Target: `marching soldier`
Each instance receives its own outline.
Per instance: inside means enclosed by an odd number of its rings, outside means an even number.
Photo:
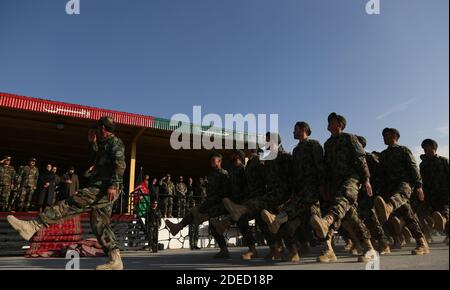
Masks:
[[[118,197],[119,193],[123,186],[123,175],[126,167],[125,158],[125,150],[123,142],[117,137],[113,133],[115,129],[115,123],[111,117],[101,117],[98,122],[95,130],[89,130],[88,139],[95,154],[94,166],[90,178],[90,183],[89,187],[79,190],[75,195],[52,206],[45,209],[36,219],[29,221],[22,221],[11,215],[7,217],[8,223],[26,240],[30,240],[35,233],[44,227],[60,222],[64,218],[87,212],[91,212],[91,225],[98,241],[101,245],[104,251],[109,257],[109,262],[96,268],[99,270],[119,270],[123,269],[123,265],[118,245],[110,224],[113,204]]]
[[[372,194],[372,188],[370,182],[370,175],[365,156],[365,152],[355,135],[349,134],[343,132],[346,126],[346,119],[342,116],[332,112],[328,117],[328,129],[331,134],[330,138],[325,142],[325,164],[327,172],[327,183],[329,192],[333,197],[333,201],[325,216],[322,218],[314,214],[311,219],[312,226],[319,238],[327,238],[326,249],[318,259],[319,262],[331,262],[337,260],[330,242],[330,232],[332,232],[332,225],[338,228],[341,223],[347,228],[351,228],[354,232],[363,249],[363,255],[358,257],[358,262],[364,262],[373,261],[376,257],[376,253],[370,241],[370,234],[366,227],[359,217],[355,206],[358,199],[358,195],[361,184],[365,187],[366,192],[370,197]]]
[[[422,187],[422,180],[415,160],[411,152],[407,147],[399,145],[398,142],[400,135],[399,131],[393,128],[385,128],[382,133],[384,141],[388,148],[381,152],[379,170],[380,189],[381,195],[375,198],[375,206],[378,216],[383,223],[387,222],[393,213],[400,215],[405,221],[406,226],[408,227],[416,241],[417,246],[412,252],[413,255],[424,255],[430,253],[428,244],[420,227],[416,216],[412,209],[409,201],[412,193],[415,191],[420,201],[424,201],[424,193]]]
[[[437,142],[431,139],[427,139],[423,141],[421,145],[425,153],[421,157],[422,161],[420,165],[420,172],[422,176],[425,199],[422,206],[424,211],[427,216],[432,216],[434,223],[434,228],[441,232],[445,232],[448,240],[449,230],[448,224],[449,220],[449,162],[447,158],[440,156],[436,153],[438,146]]]

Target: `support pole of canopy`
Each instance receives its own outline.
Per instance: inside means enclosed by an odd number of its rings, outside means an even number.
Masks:
[[[129,187],[129,193],[133,192],[135,187],[135,182],[136,160],[136,152],[137,142],[141,135],[142,135],[146,128],[141,128],[133,138],[132,140],[131,147],[130,166]],[[130,193],[128,200],[128,214],[132,214],[133,212],[133,197]]]

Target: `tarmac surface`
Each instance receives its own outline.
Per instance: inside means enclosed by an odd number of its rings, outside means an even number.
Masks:
[[[293,263],[277,261],[267,261],[262,258],[268,253],[269,249],[265,247],[258,248],[260,258],[249,261],[242,261],[240,257],[246,248],[230,248],[231,259],[216,260],[211,257],[219,250],[211,248],[192,251],[187,249],[175,250],[166,250],[155,253],[144,251],[131,251],[123,252],[123,260],[126,270],[140,270],[144,269],[153,270],[365,270],[366,264],[356,262],[357,258],[342,250],[342,245],[337,245],[335,250],[339,260],[335,263],[325,264],[317,263],[316,258],[320,252],[320,247],[312,248],[310,252],[301,256],[301,263]],[[431,254],[423,256],[411,256],[411,251],[414,247],[413,243],[400,250],[392,250],[391,254],[380,257],[379,269],[384,270],[449,270],[449,247],[439,239],[431,245]],[[64,270],[69,260],[62,258],[35,258],[13,257],[0,257],[0,270]],[[107,258],[81,258],[79,262],[80,269],[95,269],[95,266],[105,262]]]

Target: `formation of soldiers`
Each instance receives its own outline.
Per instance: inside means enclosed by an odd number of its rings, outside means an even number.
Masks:
[[[79,188],[79,183],[78,178],[73,167],[60,177],[57,173],[57,167],[50,164],[47,165],[45,170],[40,172],[36,164],[36,158],[30,158],[27,165],[20,166],[17,172],[11,164],[12,160],[11,156],[5,156],[0,162],[0,211],[6,212],[13,211],[25,212],[36,209],[42,209],[55,203],[57,199],[63,199],[69,195],[73,195]]]
[[[323,146],[316,140],[310,139],[311,127],[305,122],[295,123],[294,136],[299,142],[291,155],[284,151],[279,134],[267,133],[265,147],[278,152],[274,160],[262,160],[257,150],[253,150],[246,165],[244,152],[237,150],[232,156],[233,168],[228,172],[221,167],[222,155],[215,153],[210,156],[212,172],[208,179],[207,197],[204,202],[187,213],[179,224],[175,224],[167,219],[166,224],[173,236],[186,226],[197,225],[208,220],[213,227],[213,235],[221,250],[214,258],[228,258],[229,254],[224,236],[225,231],[235,223],[242,233],[244,243],[250,249],[241,256],[247,261],[258,256],[255,240],[249,227],[249,220],[255,219],[256,224],[261,230],[270,248],[268,259],[296,262],[300,260],[302,250],[313,244],[322,244],[324,248],[317,262],[333,262],[337,260],[333,247],[333,240],[338,232],[347,241],[346,249],[358,255],[358,262],[367,262],[375,259],[378,253],[384,256],[391,251],[389,240],[393,240],[392,247],[400,248],[412,238],[417,242],[412,255],[424,255],[430,252],[428,244],[432,237],[425,233],[438,232],[445,234],[448,245],[449,196],[448,159],[437,155],[438,143],[428,138],[421,143],[424,151],[419,169],[411,152],[407,147],[398,144],[400,132],[393,128],[385,128],[381,134],[387,147],[383,152],[365,152],[366,141],[364,137],[344,132],[347,122],[343,116],[333,113],[328,116],[328,129],[331,135]]]
[[[425,153],[419,169],[410,150],[398,144],[400,134],[395,128],[385,128],[382,133],[387,148],[379,154],[365,152],[365,138],[344,132],[347,119],[333,112],[328,118],[328,129],[331,135],[322,148],[318,141],[310,139],[311,127],[305,122],[298,122],[294,128],[294,136],[299,142],[292,155],[284,151],[279,134],[267,133],[265,148],[278,153],[275,159],[261,160],[259,149],[251,150],[247,163],[244,152],[237,150],[232,155],[233,167],[229,173],[222,168],[222,155],[214,151],[210,157],[211,173],[208,177],[205,199],[186,213],[181,222],[175,224],[166,219],[166,224],[173,236],[186,226],[197,226],[209,219],[213,235],[220,248],[215,258],[228,258],[229,254],[224,233],[233,224],[237,225],[249,250],[242,255],[242,259],[249,260],[258,257],[255,239],[248,222],[254,218],[270,248],[270,252],[265,258],[276,260],[299,261],[303,247],[316,241],[325,246],[322,254],[317,258],[318,262],[332,262],[337,260],[332,246],[337,231],[348,240],[347,249],[362,253],[358,256],[358,262],[367,262],[376,258],[377,251],[382,255],[390,253],[388,239],[393,237],[395,247],[400,247],[412,236],[418,244],[411,254],[424,255],[430,252],[424,228],[444,233],[448,242],[449,197],[448,160],[436,154],[438,144],[429,138],[421,143]],[[47,209],[31,221],[20,220],[11,215],[7,217],[8,222],[27,241],[43,227],[56,223],[69,216],[91,211],[91,224],[97,239],[110,259],[106,264],[98,266],[97,269],[124,269],[115,236],[110,225],[112,206],[123,186],[123,174],[125,170],[124,146],[121,140],[113,134],[115,125],[111,117],[102,117],[87,136],[96,157],[90,175],[90,185],[68,198]]]
[[[13,166],[11,164],[11,156],[5,156],[0,162],[0,180],[1,210],[4,211],[10,211],[13,209],[17,209],[17,211],[29,211],[31,204],[33,195],[37,188],[39,174],[39,170],[36,166],[36,158],[31,158],[27,166],[21,166],[17,173]]]

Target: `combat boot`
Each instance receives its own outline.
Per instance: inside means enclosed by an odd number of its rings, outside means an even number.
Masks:
[[[389,219],[390,216],[394,210],[394,206],[389,203],[386,203],[381,196],[377,196],[374,201],[376,212],[382,223],[386,223]]]
[[[32,238],[34,234],[44,227],[44,225],[35,220],[26,221],[20,220],[11,215],[8,215],[7,218],[8,223],[17,231],[22,238],[28,241]]]
[[[96,269],[97,270],[123,270],[123,265],[119,249],[114,249],[116,250],[111,251],[109,255],[110,260],[109,261],[108,263],[101,265],[97,266]]]
[[[415,249],[413,250],[412,251],[412,255],[422,255],[429,254],[430,252],[429,246],[424,237],[422,237],[417,241],[417,245]]]
[[[364,254],[358,257],[358,262],[361,262],[366,263],[371,261],[375,261],[378,258],[377,253],[373,247],[372,243],[371,243],[370,239],[366,239],[363,243]]]
[[[296,246],[290,246],[286,254],[283,255],[283,261],[289,262],[293,262],[297,263],[300,262],[300,255],[298,250]]]
[[[442,232],[446,231],[445,230],[446,222],[447,222],[445,218],[444,218],[440,212],[437,211],[433,213],[432,216],[434,222],[434,226],[435,230]]]
[[[402,232],[404,239],[405,245],[410,244],[413,237],[408,227],[404,226],[406,227],[403,227]]]
[[[314,229],[317,236],[317,237],[322,239],[326,237],[328,233],[329,229],[329,228],[333,223],[335,218],[331,215],[327,215],[323,218],[321,218],[315,215],[314,214],[311,218],[311,225],[313,229]]]
[[[349,252],[351,252],[354,247],[354,243],[353,243],[352,239],[348,238],[349,239],[345,239],[344,251]]]
[[[388,243],[384,240],[380,240],[378,244],[378,251],[380,255],[386,255],[391,253],[390,247]]]
[[[337,258],[332,247],[330,238],[326,241],[325,248],[317,259],[317,262],[323,263],[327,263],[336,262],[337,260]]]
[[[212,257],[215,259],[226,259],[230,258],[230,255],[227,247],[223,247],[225,248],[221,248],[219,252]]]
[[[273,234],[276,234],[283,223],[287,222],[288,218],[288,217],[286,213],[282,213],[278,215],[271,214],[270,212],[266,210],[262,210],[261,213],[261,217],[262,219],[268,226],[269,231]]]
[[[245,252],[247,253],[242,254],[242,259],[245,260],[250,260],[258,257],[258,254],[255,246],[251,246],[249,250],[249,251]]]
[[[239,205],[231,201],[232,200],[228,198],[224,198],[223,201],[224,206],[229,213],[231,217],[234,221],[238,221],[241,217],[242,215],[246,214],[248,210],[247,209],[245,206]]]
[[[229,219],[226,219],[219,221],[215,219],[213,219],[210,221],[212,228],[213,226],[215,230],[219,235],[223,235],[227,229],[229,229],[232,223]]]
[[[175,236],[185,227],[180,223],[176,224],[172,222],[169,220],[165,220],[165,223],[167,227],[168,228],[171,235]]]

